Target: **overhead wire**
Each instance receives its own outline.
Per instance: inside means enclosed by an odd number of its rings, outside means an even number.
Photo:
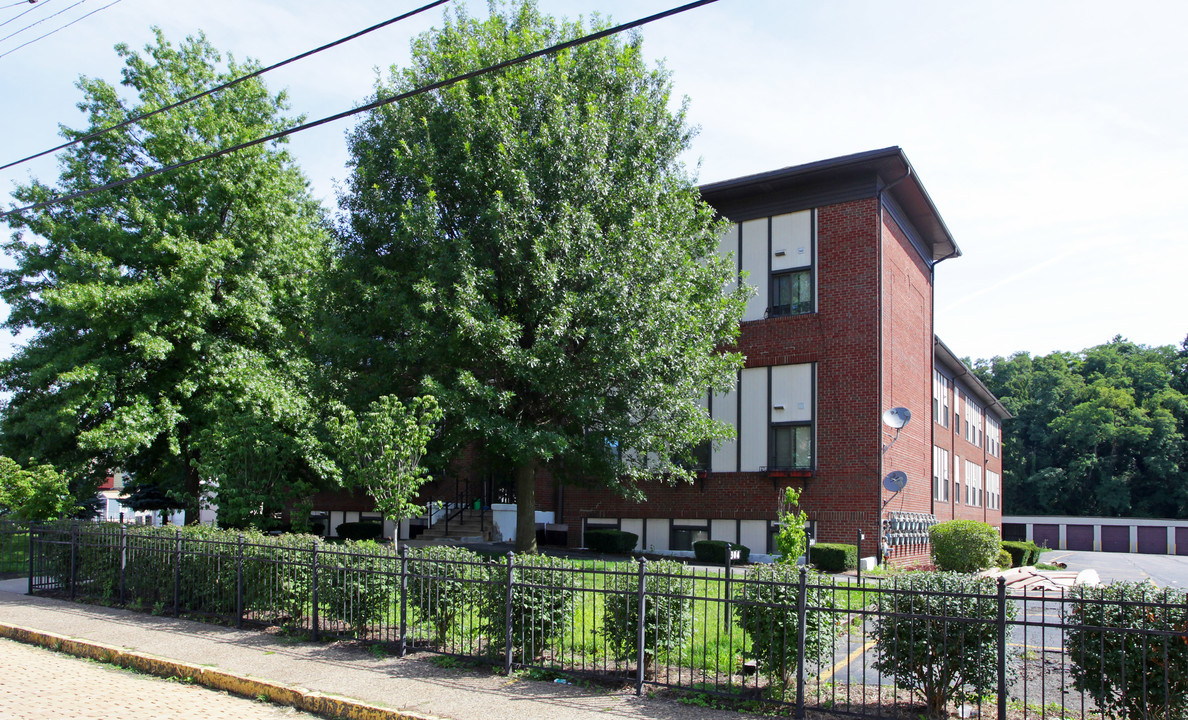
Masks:
[[[0,213],[0,219],[91,195],[105,190],[112,189],[178,169],[270,142],[307,130],[468,80],[591,42],[717,2],[719,0],[697,0],[677,7],[525,54],[491,65],[464,73],[385,98],[380,98],[353,109],[335,114],[187,160],[171,164],[99,186],[42,201]]]
[[[127,119],[121,122],[98,130],[32,155],[0,165],[1,171],[92,139],[205,97],[294,62],[327,50],[449,2],[451,0],[435,0],[415,9],[331,42],[239,77],[217,86],[158,108]]]
[[[23,12],[19,13],[11,18],[3,22],[0,22],[0,28],[39,8],[39,5],[33,3],[33,6]],[[25,4],[29,0],[24,0],[24,2],[20,2],[5,6],[1,9],[7,9],[18,5]],[[51,0],[42,0],[40,7],[53,1]]]
[[[6,5],[0,6],[0,10],[10,9],[10,8],[26,4],[36,4],[38,0],[17,0],[19,1]],[[51,0],[44,0],[44,2],[48,2]]]
[[[76,2],[61,10],[46,17],[36,21],[0,39],[0,43],[10,38],[40,24],[66,12],[75,7],[87,1],[88,0],[77,0]]]
[[[114,5],[123,0],[113,0],[110,3],[77,18],[49,32],[28,41],[3,53],[0,53],[0,59],[20,49],[52,35],[74,24]]]

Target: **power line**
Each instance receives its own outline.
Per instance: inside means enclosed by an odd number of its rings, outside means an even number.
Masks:
[[[79,17],[51,31],[0,54],[0,59],[24,47],[54,34],[84,19],[116,4],[122,0],[113,0],[113,1],[97,9]]]
[[[436,90],[568,49],[579,46],[713,3],[719,0],[697,0],[681,6],[554,45],[482,68],[464,73],[386,98],[376,100],[351,110],[342,112],[204,155],[162,167],[111,183],[47,200],[0,213],[0,219],[87,196],[106,190],[124,186],[136,181],[149,178],[203,161],[227,155],[241,150],[277,140],[287,136]]]
[[[435,0],[428,4],[329,43],[232,80],[216,87],[131,118],[114,125],[101,129],[54,147],[0,166],[0,171],[75,145],[175,108],[210,95],[294,62],[337,46],[444,4],[451,0]]]
[[[26,10],[3,22],[0,22],[0,28],[39,8],[34,4],[33,6]],[[23,0],[22,2],[18,2],[11,5],[4,6],[4,10],[19,5],[26,4],[30,0]],[[53,0],[43,0],[42,5],[43,6]]]
[[[77,0],[75,3],[55,13],[34,22],[0,39],[0,42],[8,39],[50,19],[64,13],[73,8],[87,1],[85,0]]]
[[[38,0],[20,0],[17,2],[15,2],[8,5],[0,6],[0,10],[8,9],[14,7],[21,5],[28,4],[35,4]],[[49,2],[51,0],[45,0],[45,2]]]

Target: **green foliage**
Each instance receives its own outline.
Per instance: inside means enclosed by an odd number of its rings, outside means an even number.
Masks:
[[[519,650],[521,659],[527,661],[537,658],[543,650],[549,647],[571,623],[578,575],[575,564],[563,559],[522,554],[516,556],[512,593],[511,641],[514,648]],[[507,569],[504,563],[490,565],[489,579],[482,589],[481,610],[485,630],[496,648],[502,646],[508,626],[506,617],[507,601]]]
[[[999,550],[998,556],[995,564],[997,568],[1004,570],[1011,568],[1013,561],[1012,554],[1004,548]]]
[[[985,523],[971,520],[951,520],[932,526],[929,530],[929,537],[933,562],[939,570],[969,573],[989,568],[995,565],[1001,545],[1000,537],[994,528]]]
[[[751,644],[745,655],[756,660],[761,671],[770,677],[775,692],[782,693],[797,668],[799,633],[798,628],[799,568],[784,564],[758,565],[750,571],[740,583],[743,606],[737,610],[737,621],[750,638]],[[824,577],[810,572],[807,576],[805,640],[805,663],[817,664],[828,654],[836,631],[831,621],[829,610],[834,609],[834,596],[823,588]]]
[[[370,541],[348,541],[319,554],[319,606],[324,618],[345,622],[356,636],[363,637],[371,626],[386,620],[390,625],[393,604],[399,593],[399,560],[392,545],[383,545]]]
[[[1180,590],[1160,589],[1149,583],[1116,583],[1103,586],[1075,586],[1069,595],[1076,601],[1066,608],[1066,642],[1075,688],[1088,693],[1105,716],[1136,720],[1143,718],[1171,719],[1188,717],[1188,594]]]
[[[430,625],[433,631],[435,645],[440,649],[446,648],[450,634],[469,610],[476,605],[480,594],[480,588],[488,569],[482,566],[482,557],[464,548],[444,546],[432,546],[419,549],[408,561],[408,604],[417,610],[419,618]]]
[[[378,522],[363,521],[361,522],[344,522],[335,527],[335,531],[337,536],[344,539],[361,541],[368,540],[377,540],[381,538],[383,530],[383,524]]]
[[[635,549],[639,538],[638,534],[612,529],[586,530],[584,537],[587,548],[593,551],[610,554],[626,554]]]
[[[339,416],[328,418],[327,429],[335,445],[335,455],[347,484],[365,488],[384,517],[397,523],[420,513],[423,509],[411,502],[421,485],[431,479],[419,463],[442,413],[435,398],[428,396],[416,397],[406,406],[389,394],[370,404],[368,411],[358,420],[349,408],[339,407]]]
[[[308,355],[309,298],[313,274],[326,266],[329,245],[319,207],[310,196],[305,179],[279,144],[272,143],[7,218],[16,231],[5,247],[13,266],[0,274],[0,297],[12,307],[4,326],[14,332],[31,332],[33,339],[0,364],[0,388],[12,394],[0,425],[4,452],[52,464],[71,475],[77,497],[88,496],[111,468],[129,471],[138,483],[157,485],[196,511],[201,478],[217,483],[218,503],[241,515],[263,504],[266,515],[331,474],[314,433],[317,418],[309,387],[313,366]],[[35,180],[12,193],[22,204],[85,191],[291,126],[284,96],[271,94],[257,78],[97,138],[81,139],[89,133],[256,70],[256,63],[226,63],[202,36],[171,46],[159,32],[141,54],[121,45],[116,48],[125,63],[120,88],[93,77],[79,80],[88,127],[61,131],[68,140],[82,140],[59,155],[60,176],[54,186]]]
[[[1003,541],[1000,546],[1011,555],[1011,567],[1033,566],[1037,563],[1041,550],[1034,542],[1016,541]]]
[[[27,520],[40,521],[63,518],[74,514],[80,506],[71,493],[67,477],[47,464],[39,465],[31,462],[28,468],[22,468],[16,461],[0,455],[0,517],[9,520]]]
[[[1180,348],[1143,346],[1116,337],[1108,343],[1075,353],[1059,352],[1033,357],[1026,353],[976,363],[975,372],[1016,417],[1004,427],[1004,510],[1013,514],[1175,518],[1188,514],[1188,360],[1188,339]]]
[[[684,642],[693,632],[693,602],[694,578],[683,564],[669,560],[650,561],[634,561],[616,566],[613,574],[607,577],[605,603],[603,607],[603,631],[616,658],[634,658],[638,656],[639,592],[639,562],[645,562],[644,656],[646,665],[650,666],[656,657],[670,651],[678,656]]]
[[[777,563],[795,565],[807,550],[807,538],[805,528],[807,516],[799,507],[800,490],[787,486],[778,512],[779,526],[775,540],[776,546],[780,554]]]
[[[949,705],[986,696],[996,688],[998,663],[997,630],[998,603],[996,584],[993,580],[952,572],[930,572],[901,574],[892,584],[884,584],[878,596],[878,609],[872,633],[879,653],[873,667],[880,672],[894,677],[896,685],[920,693],[925,700],[929,718],[947,718]],[[1014,618],[1014,603],[1008,601],[1007,620]]]
[[[750,549],[744,545],[722,541],[707,540],[693,543],[693,549],[696,559],[702,562],[725,565],[727,556],[730,551],[737,551],[740,557],[732,563],[743,564],[749,562]]]
[[[346,217],[330,309],[335,335],[328,337],[345,375],[339,381],[359,396],[352,407],[386,393],[432,392],[447,412],[440,444],[443,462],[478,440],[489,457],[516,471],[520,550],[534,549],[534,469],[546,462],[556,478],[604,485],[638,497],[641,481],[692,479],[693,473],[684,462],[703,441],[730,436],[729,428],[712,420],[698,402],[708,389],[732,388],[741,357],[731,351],[748,288],[737,283],[734,263],[717,255],[720,227],[681,159],[693,136],[680,103],[673,101],[667,71],[646,67],[639,37],[620,34],[374,110],[348,135],[351,171],[341,201]],[[461,9],[412,43],[412,62],[380,82],[376,95],[389,96],[588,33],[580,21],[566,22],[545,17],[527,0],[493,4],[490,19],[475,19]]]
[[[824,572],[837,573],[857,568],[857,545],[838,543],[817,543],[810,548],[809,561],[818,569]]]

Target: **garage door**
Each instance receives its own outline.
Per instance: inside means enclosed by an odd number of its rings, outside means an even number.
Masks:
[[[1130,552],[1130,530],[1129,526],[1121,526],[1107,525],[1101,527],[1101,550],[1105,552]]]
[[[1066,547],[1069,550],[1086,551],[1093,551],[1093,525],[1068,525],[1066,528]]]
[[[1176,550],[1176,555],[1188,555],[1188,527],[1178,527],[1175,534]]]
[[[1006,523],[1004,522],[1002,526],[1002,537],[1004,541],[1025,541],[1026,537],[1026,526],[1022,523]]]
[[[1137,548],[1139,553],[1152,554],[1168,554],[1167,532],[1167,528],[1163,527],[1145,527],[1141,526],[1137,528]]]
[[[1033,527],[1033,542],[1042,548],[1045,547],[1049,549],[1059,549],[1059,525],[1053,524],[1035,524]]]

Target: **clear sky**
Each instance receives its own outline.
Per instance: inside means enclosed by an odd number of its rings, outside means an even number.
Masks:
[[[687,160],[709,182],[892,145],[903,147],[965,255],[937,266],[935,330],[957,354],[977,357],[1083,349],[1119,334],[1139,343],[1178,345],[1188,334],[1188,203],[1188,41],[1188,4],[1177,2],[1118,3],[1009,0],[991,3],[818,0],[723,0],[652,25],[643,30],[645,52],[671,69],[677,92],[690,98],[690,119],[702,129]],[[173,41],[203,29],[216,48],[270,64],[416,7],[419,0],[121,0],[55,34],[0,58],[0,160],[6,161],[58,144],[57,125],[82,126],[75,81],[81,73],[117,81],[121,65],[111,48],[118,41],[142,48],[158,24]],[[434,11],[265,76],[272,89],[288,88],[294,112],[316,118],[349,108],[368,96],[378,69],[406,62],[411,36],[440,21],[441,10]],[[294,136],[291,145],[322,201],[333,207],[335,181],[344,178],[347,121]],[[51,18],[77,0],[42,0],[0,11],[0,24],[28,9],[33,11],[0,27],[0,38],[44,17],[46,21],[0,42],[0,54],[112,1],[90,0]],[[538,0],[542,11],[572,17],[599,12],[622,22],[666,9],[678,0]],[[47,160],[0,172],[0,202],[16,182],[56,179],[56,164]],[[471,0],[471,12],[484,16],[486,2]],[[11,353],[4,333],[0,355]]]

